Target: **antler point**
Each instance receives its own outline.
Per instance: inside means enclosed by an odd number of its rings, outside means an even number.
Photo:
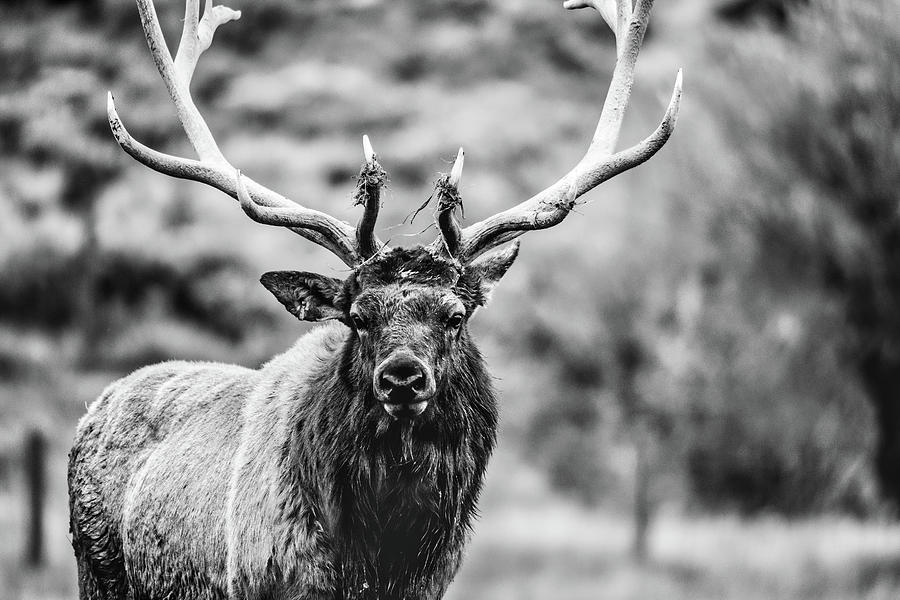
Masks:
[[[460,147],[455,161],[450,174],[448,182],[451,186],[456,187],[458,186],[461,179],[465,156],[464,149]]]
[[[676,115],[680,107],[680,102],[682,94],[683,82],[683,70],[679,68],[673,90],[672,98],[670,101],[670,105],[669,112],[674,112]]]
[[[375,162],[375,153],[372,145],[370,141],[369,136],[364,134],[363,137],[363,146],[364,154],[366,162],[370,164]]]

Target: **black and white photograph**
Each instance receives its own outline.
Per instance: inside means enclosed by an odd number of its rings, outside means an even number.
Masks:
[[[900,595],[900,0],[0,0],[0,600],[896,600]]]

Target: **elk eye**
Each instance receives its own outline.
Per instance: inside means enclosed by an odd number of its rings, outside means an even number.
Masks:
[[[367,325],[366,321],[362,316],[357,313],[351,313],[350,318],[354,328],[358,330],[365,330]]]
[[[458,329],[462,324],[464,320],[464,315],[460,313],[457,313],[450,316],[447,321],[447,329]]]

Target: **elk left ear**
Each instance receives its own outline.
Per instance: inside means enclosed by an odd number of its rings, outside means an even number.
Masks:
[[[310,321],[320,321],[343,318],[343,311],[336,305],[343,288],[343,281],[310,272],[280,271],[265,273],[260,279],[261,283],[282,303],[289,312],[301,320]]]
[[[477,300],[477,305],[483,305],[487,303],[494,288],[499,281],[505,274],[517,257],[520,245],[517,240],[515,243],[499,250],[486,254],[469,264],[467,270],[478,282],[480,289],[480,296]]]

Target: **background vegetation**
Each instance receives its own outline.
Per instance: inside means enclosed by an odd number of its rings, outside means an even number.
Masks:
[[[591,201],[555,230],[525,236],[521,258],[473,326],[503,393],[503,431],[469,558],[450,594],[452,598],[895,598],[900,591],[900,528],[894,523],[900,494],[900,222],[900,9],[895,0],[685,0],[657,3],[621,143],[642,138],[662,113],[676,68],[685,66],[685,97],[676,135],[654,160],[589,194]],[[174,357],[260,364],[304,332],[255,282],[262,271],[293,267],[340,275],[338,261],[293,234],[253,224],[229,198],[197,184],[170,180],[135,163],[116,147],[105,120],[105,91],[112,88],[123,119],[137,139],[173,153],[191,153],[145,47],[134,4],[123,0],[0,2],[0,327],[0,587],[9,598],[75,598],[74,564],[66,536],[65,460],[76,421],[104,385],[137,366]],[[593,130],[614,59],[614,42],[599,17],[587,12],[567,13],[550,0],[234,1],[243,19],[223,27],[197,70],[193,91],[225,154],[250,175],[312,207],[355,221],[351,198],[361,157],[360,135],[369,133],[390,176],[380,235],[395,244],[429,240],[426,218],[401,226],[463,144],[469,154],[462,191],[470,221],[502,209],[551,183],[580,157]],[[45,565],[22,568],[26,529],[24,439],[36,428],[49,438]],[[157,0],[165,32],[174,43],[180,29],[182,0]]]

